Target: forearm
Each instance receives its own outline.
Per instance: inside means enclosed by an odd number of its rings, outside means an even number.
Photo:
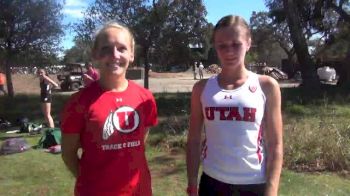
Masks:
[[[79,176],[78,175],[79,167],[79,161],[77,153],[62,153],[62,158],[65,164],[68,169],[73,175],[75,177]]]
[[[274,146],[272,150],[269,151],[267,158],[266,175],[267,175],[266,184],[266,188],[265,195],[268,196],[274,196],[278,195],[278,191],[280,179],[281,171],[282,171],[283,155],[283,146],[284,145],[281,144]]]
[[[50,78],[47,76],[43,76],[44,80],[45,80],[52,85],[56,87],[58,87],[58,84]]]
[[[198,175],[200,160],[200,141],[190,141],[192,142],[188,142],[187,147],[186,160],[187,166],[187,170],[188,186],[196,187],[198,184]]]

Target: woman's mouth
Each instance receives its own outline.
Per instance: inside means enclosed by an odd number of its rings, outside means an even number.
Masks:
[[[108,62],[107,67],[113,68],[116,68],[125,67],[119,62],[115,62],[117,63],[109,63]]]

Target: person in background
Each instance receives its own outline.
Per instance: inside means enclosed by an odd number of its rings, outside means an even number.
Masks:
[[[193,76],[195,81],[197,78],[197,62],[194,62],[194,64],[192,66]]]
[[[75,195],[124,196],[152,196],[151,177],[145,154],[145,144],[149,127],[157,125],[157,109],[154,97],[150,91],[138,85],[132,81],[126,79],[126,71],[134,59],[134,51],[135,47],[134,38],[129,29],[117,23],[107,23],[96,35],[92,50],[92,57],[100,72],[100,79],[92,83],[72,96],[66,105],[62,113],[61,123],[62,137],[62,158],[67,167],[76,178]],[[80,147],[82,151],[82,157],[76,155]]]
[[[7,94],[5,90],[6,81],[6,77],[4,73],[1,71],[0,72],[0,90],[5,96]]]
[[[44,116],[47,123],[47,126],[50,128],[54,128],[54,123],[53,119],[51,115],[51,111],[52,93],[52,86],[57,87],[58,87],[58,84],[48,76],[45,70],[46,69],[40,68],[37,73],[38,73],[39,78],[40,82],[40,97],[42,112]]]
[[[87,69],[86,73],[83,74],[83,78],[85,87],[90,85],[93,82],[99,79],[99,74],[95,68],[93,66],[91,62],[87,62],[85,65],[86,69]]]
[[[187,142],[187,169],[188,183],[187,194],[192,195],[208,196],[217,195],[259,195],[274,196],[278,195],[278,191],[283,158],[281,99],[280,89],[277,81],[268,76],[256,74],[246,69],[244,60],[245,56],[251,45],[251,33],[248,25],[241,17],[230,15],[222,18],[215,26],[212,40],[222,67],[221,73],[206,80],[200,80],[194,85],[191,97],[191,107],[190,124]],[[197,180],[201,154],[203,169],[199,185],[199,191]],[[205,132],[205,137],[201,151],[201,135],[203,128]]]
[[[203,79],[204,75],[203,76],[204,66],[202,62],[200,62],[198,68],[199,75],[200,79]]]

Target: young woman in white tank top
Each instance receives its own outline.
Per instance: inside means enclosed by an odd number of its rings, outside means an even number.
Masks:
[[[222,66],[221,73],[206,80],[201,80],[194,85],[191,98],[191,110],[190,125],[187,144],[187,169],[188,183],[187,194],[193,195],[277,195],[283,159],[282,128],[281,97],[278,83],[272,77],[258,75],[247,70],[244,63],[245,55],[251,45],[251,36],[248,24],[240,17],[231,15],[222,18],[214,28],[213,42]],[[201,158],[203,162],[203,173],[198,187],[198,171]],[[203,147],[201,137],[202,130],[206,131]]]

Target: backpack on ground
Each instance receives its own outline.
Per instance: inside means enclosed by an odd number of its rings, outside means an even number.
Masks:
[[[30,149],[30,147],[26,140],[23,138],[7,138],[9,139],[5,139],[0,148],[0,154],[7,155],[5,154],[10,154],[23,152],[29,149]]]
[[[35,134],[40,133],[41,130],[43,126],[40,124],[29,122],[25,122],[27,123],[23,123],[20,128],[20,133],[24,133]]]
[[[61,143],[61,130],[58,128],[49,128],[45,130],[44,130],[43,134],[38,143],[37,147],[40,148],[49,148],[56,145],[60,145]]]
[[[2,117],[0,117],[0,129],[6,129],[11,127],[12,125],[9,121]]]

